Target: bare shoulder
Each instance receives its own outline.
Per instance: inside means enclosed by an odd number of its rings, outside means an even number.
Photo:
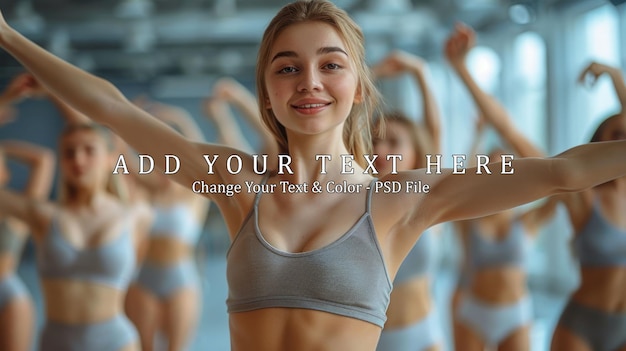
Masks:
[[[382,228],[385,232],[398,225],[410,225],[416,228],[426,229],[429,225],[427,220],[428,216],[428,210],[422,206],[425,199],[431,195],[433,182],[438,180],[430,175],[426,174],[425,170],[415,170],[385,175],[371,185],[372,199],[372,215],[376,226]]]
[[[60,207],[54,203],[50,202],[33,201],[32,210],[32,218],[27,227],[30,231],[31,234],[36,241],[40,240],[45,237],[50,230],[53,219],[58,217],[63,213]]]

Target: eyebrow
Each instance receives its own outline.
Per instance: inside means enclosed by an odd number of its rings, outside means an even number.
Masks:
[[[342,49],[338,47],[323,47],[317,50],[317,55],[323,55],[325,54],[337,52],[342,53],[347,56],[349,55]],[[270,63],[281,57],[298,57],[298,54],[294,51],[282,51],[275,54]]]

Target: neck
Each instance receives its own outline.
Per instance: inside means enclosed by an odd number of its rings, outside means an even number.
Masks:
[[[70,195],[67,200],[67,205],[77,208],[89,208],[93,209],[97,207],[97,204],[101,198],[102,199],[104,195],[104,191],[96,188],[76,188]]]
[[[356,156],[350,154],[344,144],[342,139],[335,136],[331,138],[326,138],[318,136],[299,136],[296,138],[289,138],[294,141],[289,143],[289,154],[291,157],[291,169],[294,174],[285,176],[292,178],[292,181],[300,183],[319,180],[344,178],[351,175],[343,171],[352,171],[354,175],[363,174],[363,169],[357,162]],[[346,165],[344,167],[344,157]],[[325,162],[325,170],[323,168]]]

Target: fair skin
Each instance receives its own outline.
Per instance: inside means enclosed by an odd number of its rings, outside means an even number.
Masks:
[[[504,107],[495,99],[484,92],[473,79],[465,63],[465,59],[468,53],[475,45],[475,35],[471,28],[457,24],[455,31],[446,43],[445,50],[446,58],[466,86],[477,105],[484,121],[494,127],[503,140],[507,142],[519,157],[544,157],[543,153],[518,130]],[[478,219],[456,223],[461,235],[465,253],[470,250],[467,241],[473,227],[477,228],[478,234],[494,241],[504,240],[510,233],[514,221],[519,221],[528,235],[535,236],[542,224],[552,217],[557,203],[556,199],[549,199],[545,204],[520,215],[515,215],[511,210]],[[473,296],[492,305],[506,305],[515,303],[527,295],[525,273],[518,267],[493,267],[473,272],[469,290]],[[486,346],[483,338],[470,327],[461,322],[454,321],[455,344],[469,350],[484,350]],[[529,326],[525,325],[515,330],[498,345],[489,345],[503,351],[527,350],[529,346]],[[491,159],[499,159],[500,155],[497,153],[489,155]],[[454,300],[455,308],[459,301],[460,290]]]
[[[5,163],[7,157],[23,162],[30,167],[29,177],[22,195],[35,199],[45,199],[49,194],[54,173],[54,156],[52,152],[44,148],[24,142],[6,140],[0,143],[0,189],[10,180],[10,175]],[[0,328],[3,332],[0,336],[0,349],[11,351],[16,351],[30,349],[34,332],[35,319],[33,303],[28,296],[21,296],[8,302],[0,311]],[[0,96],[0,109],[10,111],[12,103],[19,101],[26,92],[24,80],[18,77],[14,79]],[[21,253],[11,252],[0,253],[0,280],[15,273],[19,259]],[[11,234],[19,236],[19,240],[24,240],[28,233],[27,225],[13,217],[0,216],[0,221],[6,220]],[[0,120],[0,125],[9,122],[12,118]],[[15,114],[11,113],[6,115],[11,116]]]
[[[164,300],[159,299],[153,292],[139,284],[134,284],[129,287],[126,303],[126,309],[130,318],[137,327],[141,338],[142,350],[147,351],[153,350],[154,337],[157,330],[162,330],[167,340],[168,350],[174,351],[184,349],[194,332],[200,315],[201,305],[200,294],[197,287],[184,287],[178,289]],[[159,180],[143,183],[151,194],[157,194],[152,197],[152,204],[164,208],[168,208],[182,203],[188,206],[187,210],[192,212],[199,226],[203,225],[208,210],[209,202],[204,198],[196,195],[188,189],[170,181],[161,175],[155,175]],[[164,236],[150,237],[145,259],[159,266],[168,266],[184,260],[193,260],[194,248],[168,233]],[[192,140],[202,140],[203,136],[199,133],[199,129],[188,114],[182,110],[172,106],[144,100],[142,105],[149,108],[157,118],[171,125],[176,125],[183,135]]]
[[[624,79],[621,71],[617,68],[598,62],[592,62],[586,67],[582,71],[579,77],[579,83],[584,84],[586,83],[586,78],[591,76],[591,84],[595,84],[600,76],[605,75],[611,79],[615,90],[616,95],[620,103],[622,113],[626,105],[626,84],[624,84]]]
[[[580,233],[586,225],[592,213],[594,205],[598,205],[601,217],[611,226],[626,233],[626,219],[623,215],[626,210],[626,178],[619,178],[579,193],[573,194],[565,194],[559,196],[566,206],[574,232],[574,237]],[[603,266],[597,267],[581,266],[581,284],[570,298],[574,302],[606,313],[622,315],[626,312],[626,297],[623,292],[626,287],[626,268],[622,266]],[[591,63],[581,74],[582,78],[589,72],[596,78],[605,73],[612,78],[615,90],[622,105],[620,114],[609,118],[607,123],[601,131],[599,137],[601,141],[626,139],[626,119],[623,113],[626,100],[626,86],[620,72],[616,68],[597,63]],[[565,327],[557,325],[552,338],[551,350],[556,351],[566,350],[581,351],[592,351],[590,345],[582,338]],[[626,351],[626,345],[621,345],[620,351]]]
[[[372,68],[376,78],[390,78],[405,73],[411,74],[420,88],[421,98],[423,102],[423,115],[424,125],[414,126],[422,132],[419,141],[421,150],[416,150],[412,135],[407,127],[402,123],[392,120],[386,120],[384,138],[374,139],[373,154],[379,154],[375,164],[377,169],[382,176],[392,171],[392,163],[384,157],[389,154],[402,155],[402,160],[397,162],[397,171],[406,171],[417,168],[424,163],[426,151],[435,153],[439,153],[440,129],[440,121],[435,99],[430,90],[425,77],[426,64],[419,58],[397,50],[389,55],[379,63]],[[430,291],[430,279],[426,276],[414,278],[399,285],[394,284],[387,313],[386,329],[392,330],[414,324],[424,319],[432,309],[432,299]],[[426,351],[440,350],[440,345],[431,345]]]
[[[437,223],[486,215],[559,192],[580,190],[626,173],[626,141],[582,146],[550,159],[521,159],[514,162],[514,175],[480,176],[470,169],[465,176],[452,176],[450,170],[438,175],[415,169],[382,180],[422,181],[431,185],[431,194],[374,194],[372,201],[372,222],[391,280],[400,264],[423,230]],[[354,175],[341,174],[340,155],[348,152],[341,138],[341,132],[351,106],[361,102],[354,63],[349,56],[333,48],[348,52],[341,37],[330,25],[317,21],[291,25],[278,35],[271,49],[272,65],[262,68],[268,81],[266,87],[269,96],[263,108],[272,108],[278,119],[287,129],[293,174],[270,176],[269,184],[288,179],[293,183],[346,180],[352,183],[368,184],[372,178],[356,165]],[[190,142],[131,103],[111,84],[64,62],[27,40],[4,23],[0,23],[0,44],[56,95],[91,118],[111,127],[137,150],[164,159],[163,155],[173,153],[179,156],[184,167],[171,178],[187,187],[198,178],[210,183],[241,183],[248,181],[261,182],[264,176],[254,174],[251,156],[226,147]],[[380,332],[379,326],[355,319],[307,309],[268,308],[230,314],[231,346],[233,350],[375,350]],[[259,206],[259,225],[265,239],[278,250],[296,252],[315,250],[334,242],[350,228],[363,213],[366,194],[326,194],[320,197],[310,193],[286,194],[278,192],[262,197]],[[210,195],[224,215],[231,237],[235,235],[252,207],[255,195],[243,192],[231,197],[220,194]],[[233,153],[243,158],[243,170],[236,174],[227,173],[224,160]],[[329,162],[326,175],[321,173],[314,154],[330,154],[335,162]],[[207,174],[207,166],[201,154],[216,154],[222,156],[216,161],[214,174]],[[138,128],[150,138],[135,138]]]
[[[275,169],[278,150],[278,146],[270,132],[262,123],[257,102],[255,96],[241,84],[235,80],[230,78],[222,78],[216,82],[213,88],[213,95],[205,99],[203,104],[205,115],[215,123],[221,143],[243,151],[251,152],[253,149],[245,139],[230,110],[229,105],[231,105],[241,112],[244,118],[260,138],[261,142],[260,150],[262,154],[268,155],[268,165],[269,169]]]
[[[65,182],[72,190],[64,204],[35,201],[6,190],[0,190],[0,209],[23,221],[29,226],[36,245],[43,245],[53,225],[60,229],[60,233],[69,245],[78,250],[86,250],[99,247],[115,240],[127,230],[135,234],[132,240],[136,243],[139,239],[139,233],[145,233],[148,225],[139,211],[124,205],[105,191],[107,168],[111,161],[104,139],[94,131],[74,131],[62,137],[60,149],[60,164]],[[41,281],[42,290],[46,304],[46,317],[48,321],[67,324],[87,324],[109,319],[123,312],[123,300],[125,293],[113,287],[77,279],[43,277]],[[123,351],[138,350],[138,345],[131,344],[124,347]]]

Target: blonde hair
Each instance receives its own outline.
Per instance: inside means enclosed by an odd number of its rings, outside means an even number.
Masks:
[[[374,84],[370,70],[365,60],[364,36],[357,24],[342,10],[329,1],[323,0],[301,0],[284,6],[272,20],[265,31],[261,43],[257,60],[256,83],[257,93],[262,120],[276,139],[280,153],[288,153],[288,143],[286,130],[277,120],[272,110],[264,107],[268,97],[266,87],[265,72],[270,63],[271,49],[277,37],[290,25],[307,22],[322,22],[330,25],[337,31],[344,41],[351,59],[356,69],[358,78],[358,90],[362,98],[362,103],[354,105],[344,125],[343,134],[343,140],[348,152],[355,156],[355,160],[362,166],[365,166],[364,154],[371,153],[371,129],[373,112],[378,109],[380,96]]]
[[[113,140],[111,131],[104,127],[97,124],[90,123],[88,124],[75,124],[67,125],[61,134],[61,138],[77,132],[87,131],[88,132],[94,132],[102,138],[106,145],[107,151],[110,152],[114,150]],[[110,174],[107,180],[106,187],[106,191],[114,196],[124,203],[129,203],[129,197],[128,191],[119,178]],[[67,202],[73,195],[75,191],[61,176],[58,183],[59,193],[59,201],[63,203]]]
[[[374,127],[374,135],[385,140],[387,137],[388,129],[385,128],[385,124],[396,123],[405,128],[410,136],[412,148],[414,150],[416,163],[412,167],[417,169],[425,167],[425,163],[426,155],[434,153],[434,145],[431,137],[423,127],[419,125],[413,120],[403,113],[399,111],[390,111],[376,119]]]

